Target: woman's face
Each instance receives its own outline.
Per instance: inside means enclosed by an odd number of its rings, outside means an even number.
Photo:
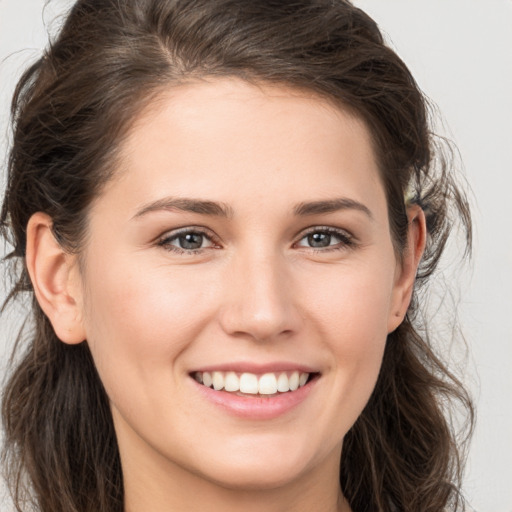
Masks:
[[[171,89],[140,117],[122,146],[118,173],[92,205],[81,278],[83,325],[97,368],[110,399],[125,475],[129,479],[131,470],[155,476],[187,474],[227,487],[267,488],[287,484],[310,474],[337,474],[343,438],[362,411],[374,387],[378,374],[387,334],[399,324],[403,310],[401,269],[396,260],[389,228],[386,200],[367,130],[362,122],[319,98],[282,87],[256,86],[232,79],[204,82]]]

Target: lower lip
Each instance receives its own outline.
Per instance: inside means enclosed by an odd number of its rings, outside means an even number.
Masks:
[[[228,413],[235,416],[248,419],[265,420],[273,419],[285,414],[305,401],[318,380],[318,376],[296,390],[268,397],[257,395],[253,397],[247,396],[240,396],[233,393],[222,391],[217,391],[192,380],[196,386],[198,391],[209,401],[224,410]]]

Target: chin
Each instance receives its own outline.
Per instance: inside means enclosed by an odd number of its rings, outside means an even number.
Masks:
[[[315,466],[321,463],[315,459],[308,449],[310,444],[299,446],[282,441],[276,446],[272,444],[265,446],[250,443],[236,451],[232,446],[217,457],[213,453],[204,459],[202,464],[197,467],[202,474],[201,476],[226,489],[241,490],[268,490],[285,487],[295,482],[300,481],[303,475],[311,473]],[[339,463],[335,465],[339,467]]]
[[[251,491],[258,490],[262,491],[285,487],[300,479],[305,469],[301,470],[286,464],[264,463],[252,463],[246,461],[235,466],[227,466],[221,465],[207,477],[211,482],[226,489]]]

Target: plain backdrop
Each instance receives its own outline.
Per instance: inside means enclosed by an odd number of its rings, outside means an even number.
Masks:
[[[423,91],[437,103],[444,120],[436,129],[451,138],[459,147],[468,180],[472,188],[476,237],[474,261],[463,277],[461,286],[460,318],[469,348],[469,355],[465,367],[465,376],[477,403],[477,425],[470,453],[464,491],[477,512],[512,512],[512,184],[512,0],[358,0],[354,2],[378,21],[389,42],[409,66]],[[68,0],[50,0],[44,9],[45,0],[0,0],[0,161],[4,161],[8,139],[8,108],[14,85],[23,68],[38,56],[47,39],[47,31],[58,27],[59,17],[72,3]],[[0,323],[0,355],[4,366],[20,317],[11,313],[2,317]],[[0,510],[7,511],[10,507],[4,498]],[[2,169],[2,185],[6,178]]]

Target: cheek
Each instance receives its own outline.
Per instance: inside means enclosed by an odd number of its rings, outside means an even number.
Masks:
[[[161,374],[163,378],[169,378],[169,366],[175,364],[178,356],[202,328],[210,314],[207,301],[178,269],[151,269],[143,271],[132,260],[123,265],[123,259],[118,258],[116,268],[90,265],[88,279],[89,285],[85,311],[87,338],[98,370],[107,389],[109,382],[121,382],[136,378],[139,383],[148,382]]]
[[[304,306],[317,320],[319,328],[323,329],[330,335],[325,337],[331,339],[337,335],[344,340],[343,344],[347,350],[354,350],[355,354],[367,344],[380,343],[387,335],[387,326],[392,302],[393,286],[393,265],[383,266],[362,261],[350,266],[341,266],[333,269],[323,275],[313,276],[305,285],[300,294],[306,298]]]
[[[315,323],[314,327],[320,334],[321,342],[330,354],[333,379],[332,392],[335,396],[334,400],[344,404],[345,411],[352,411],[346,416],[355,420],[363,408],[373,390],[378,376],[387,339],[387,330],[393,286],[393,275],[389,270],[381,271],[379,265],[356,269],[339,269],[331,279],[324,280],[323,291],[312,294],[309,286],[308,300],[310,317]]]

